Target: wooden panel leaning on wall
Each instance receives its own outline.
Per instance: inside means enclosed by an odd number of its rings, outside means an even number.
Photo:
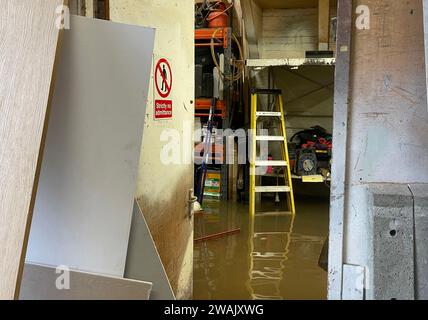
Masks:
[[[48,108],[52,91],[51,87],[60,31],[56,24],[59,15],[57,11],[60,5],[68,4],[68,0],[0,0],[0,169],[0,299],[16,299],[19,295],[19,290],[36,191],[48,115]]]

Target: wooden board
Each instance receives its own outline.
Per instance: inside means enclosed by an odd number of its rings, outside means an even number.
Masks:
[[[302,176],[301,178],[303,183],[320,183],[324,182],[325,178],[321,175],[312,175],[308,176]]]
[[[63,270],[54,268],[52,267],[29,264],[25,265],[20,298],[22,300],[149,300],[152,287],[152,283],[125,279],[81,272],[69,270],[69,282],[63,281],[65,274]],[[60,288],[60,291],[57,287],[57,283],[63,286],[69,284],[69,288]]]
[[[319,0],[318,13],[319,24],[318,27],[319,36],[318,40],[319,44],[319,50],[324,51],[329,50],[328,45],[329,47],[330,37],[330,0]]]
[[[64,0],[34,0],[30,1],[20,0],[0,0],[0,148],[0,299],[17,299],[28,235],[36,191],[46,122],[57,47],[60,31],[56,27],[56,9]]]
[[[130,236],[128,250],[125,273],[125,278],[153,282],[153,286],[150,298],[152,300],[175,300],[175,297],[163,265],[153,239],[145,218],[136,200],[134,206],[131,231]]]
[[[119,277],[124,275],[142,140],[154,42],[154,29],[80,17],[71,16],[71,29],[64,32],[61,58],[58,64],[58,73],[42,171],[28,247],[27,262],[44,265],[66,265],[76,270]]]

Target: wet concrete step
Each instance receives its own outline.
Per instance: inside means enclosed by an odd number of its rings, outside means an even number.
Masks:
[[[257,217],[274,217],[291,216],[293,215],[292,212],[287,211],[281,212],[271,211],[273,212],[259,212],[254,215]],[[289,232],[275,232],[277,233],[271,232],[266,232],[266,234],[286,234]],[[257,232],[257,234],[264,234],[261,232]]]

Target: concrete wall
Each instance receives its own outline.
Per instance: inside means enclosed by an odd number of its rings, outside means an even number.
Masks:
[[[295,9],[291,10],[279,9],[268,9],[263,11],[263,28],[262,51],[262,58],[297,58],[306,56],[304,51],[317,50],[318,46],[318,15],[317,9]]]
[[[428,298],[428,225],[428,184],[419,184],[417,185],[411,185],[410,189],[413,195],[414,201],[415,236],[415,248],[414,248],[416,256],[415,263],[415,277],[416,281],[415,290],[416,299],[427,300]]]
[[[188,218],[188,206],[187,202],[189,189],[193,188],[193,166],[191,162],[191,149],[183,151],[186,157],[187,164],[163,165],[160,160],[161,149],[166,144],[160,141],[161,134],[164,130],[173,129],[178,130],[187,144],[191,148],[191,134],[186,132],[183,121],[187,121],[188,130],[192,130],[194,117],[194,0],[110,0],[111,20],[124,23],[156,27],[155,58],[165,57],[171,61],[174,76],[172,94],[174,119],[165,121],[155,121],[153,113],[153,80],[151,84],[145,122],[145,129],[137,191],[136,195],[143,212],[149,225],[162,260],[174,290],[178,299],[190,298],[192,294],[193,248],[193,221]]]
[[[304,66],[296,70],[292,70],[282,67],[271,67],[270,76],[268,67],[262,70],[252,72],[252,84],[257,87],[264,88],[271,86],[282,89],[284,97],[285,107],[287,114],[286,122],[287,128],[287,134],[290,139],[297,132],[317,125],[324,127],[327,131],[332,132],[333,118],[334,72],[334,67],[328,66]],[[259,108],[266,108],[268,104],[266,98],[260,97],[260,104]]]
[[[86,2],[85,7],[86,5],[86,16],[89,17],[93,17],[94,15],[94,1],[92,0],[85,0]]]
[[[248,44],[248,53],[247,57],[255,59],[261,58],[261,41],[263,30],[263,11],[261,7],[253,0],[240,0],[240,5],[244,22],[246,32],[246,36]]]
[[[366,234],[365,239],[358,244],[365,253],[365,263],[359,266],[352,264],[345,264],[343,279],[344,283],[343,292],[343,299],[360,300],[364,299],[373,300],[411,300],[415,299],[426,300],[428,295],[428,248],[427,244],[428,234],[428,184],[405,184],[371,183],[358,186],[359,200],[361,204],[358,209],[362,214],[363,223],[359,226],[354,224],[353,228],[362,228]],[[344,272],[348,269],[354,272]],[[355,294],[348,295],[349,291]]]
[[[311,51],[318,50],[318,8],[310,8],[308,9],[267,9],[263,10],[263,28],[261,44],[261,58],[269,59],[270,58],[305,58],[305,51]],[[330,11],[330,16],[333,17],[336,15],[336,8],[332,7]],[[334,49],[333,37],[330,37],[330,49]]]
[[[362,247],[367,250],[366,283],[365,298],[369,300],[415,300],[415,272],[414,246],[415,242],[414,231],[414,201],[412,193],[408,185],[402,184],[371,184],[366,186],[368,208],[365,219],[367,223],[364,227],[366,235],[366,241]]]
[[[424,43],[422,1],[418,0],[401,1],[389,0],[356,0],[354,6],[365,4],[370,8],[371,28],[367,30],[354,30],[351,66],[351,97],[350,102],[347,180],[344,241],[344,262],[353,265],[367,266],[371,238],[366,234],[370,227],[367,215],[366,201],[363,190],[369,185],[379,183],[407,184],[428,182],[428,117],[426,95],[426,80],[424,56]]]
[[[294,70],[288,70],[284,68],[273,68],[273,76],[276,87],[282,89],[284,93],[285,105],[287,112],[287,122],[288,134],[290,138],[295,133],[304,129],[317,125],[322,126],[330,132],[332,132],[333,103],[334,85],[334,67],[326,66],[307,66]]]

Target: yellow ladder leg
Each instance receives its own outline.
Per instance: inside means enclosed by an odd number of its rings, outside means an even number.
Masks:
[[[256,170],[255,163],[256,165],[257,143],[256,139],[257,131],[257,114],[256,116],[257,108],[257,94],[252,94],[251,99],[251,148],[250,171],[250,215],[253,216],[255,215],[256,205],[255,184],[256,186]]]
[[[293,186],[289,156],[288,146],[288,142],[286,130],[285,114],[284,112],[283,99],[282,95],[278,95],[279,103],[279,111],[281,114],[281,123],[282,133],[284,137],[284,143],[285,143],[282,149],[283,155],[284,158],[287,163],[286,173],[285,178],[288,183],[290,190],[288,197],[289,207],[293,215],[296,214],[294,195]]]

